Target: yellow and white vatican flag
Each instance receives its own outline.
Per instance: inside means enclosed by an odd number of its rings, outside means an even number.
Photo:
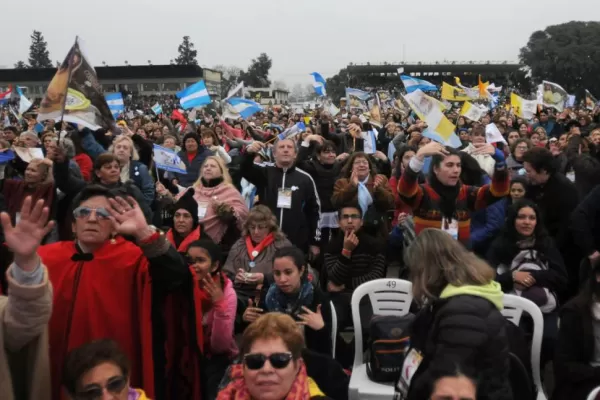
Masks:
[[[538,100],[526,100],[519,96],[514,93],[511,93],[511,106],[517,116],[524,119],[529,120],[533,119],[533,118],[536,113],[538,104]]]
[[[478,104],[473,104],[467,101],[464,104],[461,110],[460,115],[464,116],[472,121],[479,121],[484,115],[488,113],[488,108],[484,106],[476,105]]]

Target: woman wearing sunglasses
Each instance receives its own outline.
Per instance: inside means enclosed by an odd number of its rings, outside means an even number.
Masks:
[[[231,382],[217,395],[217,400],[285,400],[328,399],[313,380],[308,376],[306,367],[302,358],[302,350],[304,346],[304,339],[300,328],[294,320],[287,315],[279,313],[269,313],[254,321],[244,332],[241,344],[243,359],[241,364],[232,365],[230,374]]]
[[[117,400],[149,400],[143,390],[130,387],[130,378],[131,364],[127,356],[119,347],[115,340],[103,339],[85,344],[70,351],[66,359],[63,371],[63,377],[62,384],[72,400],[102,400],[106,399]]]

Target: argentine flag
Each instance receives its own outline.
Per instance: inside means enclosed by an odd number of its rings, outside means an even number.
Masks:
[[[20,98],[19,111],[19,115],[21,115],[31,108],[32,104],[33,104],[23,93],[21,87],[17,86],[16,90]]]
[[[125,111],[124,101],[121,92],[115,93],[106,93],[105,98],[111,112],[114,118],[121,114]]]
[[[326,96],[326,83],[324,79],[319,73],[315,72],[311,73],[311,74],[314,80],[313,85],[315,92],[318,96],[322,97]]]
[[[405,75],[400,75],[400,79],[404,85],[407,92],[409,94],[419,89],[424,92],[431,91],[436,91],[439,89],[435,85],[427,81],[409,76]]]
[[[161,105],[158,103],[155,104],[155,105],[151,107],[152,111],[157,115],[162,114],[163,111]]]
[[[289,139],[306,130],[306,126],[303,122],[299,122],[294,125],[278,135],[277,136],[278,140],[280,140]]]
[[[246,99],[237,97],[233,97],[227,100],[227,101],[242,118],[246,119],[256,113],[263,110],[261,105],[251,100]]]
[[[153,159],[157,168],[164,170],[183,174],[187,174],[186,167],[175,151],[155,144],[153,146]]]
[[[180,103],[183,109],[189,109],[206,105],[211,103],[211,99],[206,87],[205,82],[202,80],[176,93],[176,96],[180,99]]]

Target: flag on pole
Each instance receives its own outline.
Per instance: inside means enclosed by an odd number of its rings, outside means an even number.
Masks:
[[[176,93],[176,96],[180,99],[180,103],[183,109],[188,109],[205,105],[212,103],[209,95],[204,81],[202,80]]]
[[[407,95],[403,96],[416,114],[423,116],[423,120],[427,123],[428,127],[423,133],[423,135],[448,146],[456,148],[461,146],[462,144],[459,138],[455,133],[455,127],[450,120],[446,118],[436,103],[432,101],[430,97],[425,95],[422,91],[417,89],[417,90]]]
[[[167,170],[165,171],[187,174],[186,167],[182,160],[179,157],[176,152],[170,149],[154,144],[153,147],[153,159],[155,164],[158,169]]]
[[[313,87],[317,96],[322,97],[326,96],[326,82],[324,78],[318,73],[314,72],[310,74],[313,78],[314,82],[313,83]]]
[[[154,114],[158,115],[163,113],[162,107],[158,102],[153,106],[151,107],[151,111],[152,110]]]
[[[33,104],[24,94],[22,91],[21,87],[17,86],[16,88],[17,94],[18,94],[20,99],[19,108],[19,115],[23,114],[29,110]]]
[[[61,116],[64,121],[82,125],[92,130],[97,130],[103,128],[110,129],[114,128],[114,118],[105,98],[95,70],[93,66],[86,57],[78,38],[71,48],[63,63],[59,66],[57,71],[49,85],[39,108],[38,121],[52,119],[60,122]]]
[[[358,89],[350,88],[346,88],[346,101],[349,109],[360,109],[367,110],[368,107],[365,101],[371,97],[369,93]]]
[[[531,120],[537,112],[538,100],[527,100],[522,98],[514,93],[511,93],[511,106],[514,112],[518,117],[523,118],[527,120]]]
[[[494,143],[501,142],[505,144],[507,144],[507,143],[502,134],[494,123],[491,123],[487,125],[486,126],[485,130],[486,134],[486,139],[487,143]]]
[[[112,114],[115,119],[121,114],[125,111],[125,107],[123,97],[119,91],[115,93],[105,93],[105,98],[109,108]]]
[[[226,101],[235,96],[242,97],[243,99],[244,95],[244,82],[242,81],[234,88],[229,91],[227,97],[222,101]]]
[[[263,110],[263,107],[259,104],[251,100],[246,99],[237,97],[234,97],[227,100],[228,103],[232,106],[236,113],[238,113],[242,118],[246,119],[254,114]]]
[[[472,121],[479,121],[488,111],[486,107],[482,107],[478,105],[470,103],[467,100],[464,104],[461,110],[460,115],[464,116]]]
[[[278,135],[277,136],[278,140],[280,140],[289,139],[306,130],[306,126],[303,122],[299,122],[294,125]]]
[[[587,109],[592,110],[593,110],[598,103],[598,101],[586,88],[585,93],[585,105]]]
[[[466,91],[462,88],[453,86],[443,81],[442,85],[441,98],[445,100],[452,101],[466,101],[471,100],[471,97],[467,95]]]
[[[416,78],[406,75],[400,75],[400,78],[405,87],[407,93],[411,93],[416,90],[420,90],[424,92],[431,91],[436,91],[438,90],[437,86],[425,80],[420,79]]]
[[[12,93],[12,87],[10,84],[5,92],[0,93],[0,105],[6,104],[11,97]]]
[[[543,106],[548,107],[554,108],[561,113],[564,109],[565,104],[568,98],[568,92],[559,85],[555,83],[547,81],[543,81],[543,83],[538,86],[538,100]]]

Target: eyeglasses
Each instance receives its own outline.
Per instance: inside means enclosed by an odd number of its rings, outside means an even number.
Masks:
[[[74,218],[79,219],[86,219],[90,217],[93,211],[95,213],[97,218],[101,220],[106,220],[110,219],[110,214],[105,208],[101,207],[97,208],[93,208],[81,206],[75,209],[73,213]]]
[[[361,219],[361,216],[358,214],[342,214],[341,217],[342,220],[356,220]]]
[[[247,368],[251,370],[258,370],[262,368],[268,359],[273,368],[278,369],[282,369],[288,366],[293,357],[291,353],[274,353],[268,356],[260,353],[255,353],[253,354],[246,354],[244,357],[244,362]]]
[[[91,385],[84,390],[76,394],[76,400],[100,400],[103,396],[104,390],[112,394],[117,394],[121,392],[126,387],[127,383],[127,378],[123,376],[111,377],[104,388],[97,384]]]

